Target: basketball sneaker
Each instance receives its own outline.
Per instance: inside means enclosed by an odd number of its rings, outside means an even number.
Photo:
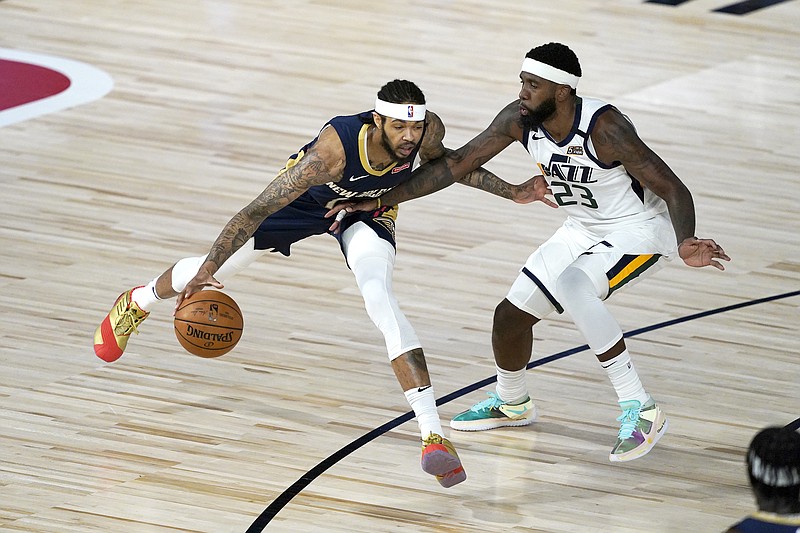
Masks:
[[[621,423],[617,440],[608,458],[613,462],[622,462],[634,460],[648,453],[655,445],[668,428],[668,419],[651,397],[643,406],[638,400],[619,402],[623,412],[616,420]]]
[[[138,286],[121,294],[108,314],[97,328],[94,335],[94,350],[97,356],[107,362],[112,362],[121,357],[127,345],[130,336],[132,332],[138,333],[137,327],[148,317],[149,313],[141,310],[131,298],[131,294]]]
[[[422,444],[422,449],[421,464],[422,470],[429,474],[436,476],[437,481],[444,487],[448,488],[466,480],[466,474],[455,449],[451,443],[445,438],[432,432],[427,438],[423,439]]]
[[[537,414],[535,405],[529,397],[519,404],[509,404],[500,399],[496,393],[488,392],[489,398],[474,405],[468,410],[458,414],[450,421],[450,428],[462,431],[476,431],[493,429],[506,426],[522,426],[531,424],[535,421]]]

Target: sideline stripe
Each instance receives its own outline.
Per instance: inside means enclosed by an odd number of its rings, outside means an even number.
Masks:
[[[713,10],[716,12],[738,15],[745,15],[760,9],[785,2],[790,0],[746,0]]]
[[[677,6],[687,2],[690,0],[646,0],[646,3],[662,4],[663,5]]]
[[[413,419],[413,411],[410,411],[374,429],[343,447],[319,463],[296,481],[272,502],[257,518],[246,531],[246,533],[261,533],[276,515],[297,495],[315,479],[337,463],[358,449],[398,426]],[[633,337],[645,333],[682,323],[742,308],[800,295],[800,290],[790,292],[740,303],[694,314],[633,330],[624,334],[625,338]],[[437,400],[437,405],[441,405],[484,387],[496,381],[496,376],[492,376],[446,395]],[[530,362],[526,368],[531,369],[589,349],[586,344],[559,353]],[[789,423],[786,428],[800,429],[800,417],[793,422]]]

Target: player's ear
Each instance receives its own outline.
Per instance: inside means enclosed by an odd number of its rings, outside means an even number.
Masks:
[[[379,114],[377,112],[373,111],[372,113],[374,122],[379,129],[383,129],[383,117]]]
[[[563,84],[559,84],[556,90],[556,97],[560,100],[564,100],[568,98],[571,94],[572,89],[569,85]]]

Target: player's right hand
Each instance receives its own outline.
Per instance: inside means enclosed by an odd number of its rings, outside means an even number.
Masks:
[[[202,290],[206,287],[213,287],[217,289],[221,289],[224,288],[223,284],[214,278],[202,265],[198,272],[193,279],[189,281],[183,290],[177,296],[175,308],[173,311],[173,316],[180,307],[183,301],[188,298],[193,294]]]
[[[517,203],[524,204],[530,203],[536,201],[540,201],[552,208],[558,208],[558,205],[546,196],[553,194],[543,175],[537,175],[522,184],[513,186],[512,191],[512,200]]]

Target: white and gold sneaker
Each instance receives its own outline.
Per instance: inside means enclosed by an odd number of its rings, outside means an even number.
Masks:
[[[142,310],[131,298],[131,294],[138,286],[121,294],[108,314],[97,328],[94,335],[94,350],[97,356],[107,362],[112,362],[121,357],[127,345],[131,333],[138,332],[137,328],[150,314]]]

